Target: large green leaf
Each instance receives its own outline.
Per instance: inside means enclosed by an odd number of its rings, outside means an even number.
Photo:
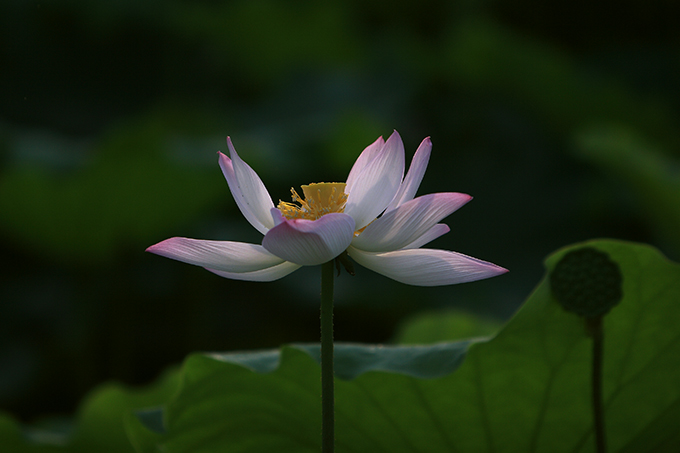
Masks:
[[[389,371],[422,378],[431,378],[443,376],[449,374],[459,367],[466,351],[471,343],[482,340],[468,340],[452,343],[444,343],[431,346],[394,346],[351,344],[335,343],[334,363],[336,376],[342,379],[352,379],[369,371]],[[241,353],[213,354],[212,357],[222,361],[241,365],[260,373],[272,371],[279,365],[280,352],[276,350],[253,353]],[[291,347],[306,352],[316,360],[320,362],[320,348],[318,344],[299,344]]]
[[[0,440],[4,448],[13,453],[26,453],[31,452],[30,446],[23,439],[18,423],[13,419],[4,413],[0,413]]]
[[[471,344],[463,364],[455,372],[428,379],[414,377],[421,366],[414,360],[411,370],[382,371],[386,359],[374,348],[376,367],[363,361],[339,363],[339,374],[358,375],[354,380],[336,380],[337,447],[342,452],[532,451],[583,452],[593,451],[590,406],[590,342],[581,319],[563,310],[552,298],[548,282],[544,280],[517,314],[494,339]],[[147,447],[153,434],[157,449],[168,452],[219,452],[320,451],[320,388],[318,363],[299,347],[283,347],[280,353],[259,353],[234,359],[234,355],[193,355],[183,367],[180,391],[164,410],[164,428],[145,436],[138,430],[131,433]],[[678,451],[680,415],[680,335],[675,325],[680,317],[680,268],[651,247],[614,241],[594,241],[586,244],[607,252],[622,270],[624,299],[605,319],[604,392],[608,438],[611,452]],[[552,255],[546,262],[549,271],[569,248]]]
[[[428,344],[453,341],[465,338],[485,337],[494,335],[502,326],[500,321],[484,318],[458,310],[435,310],[417,314],[407,320],[398,330],[394,340],[397,344]]]

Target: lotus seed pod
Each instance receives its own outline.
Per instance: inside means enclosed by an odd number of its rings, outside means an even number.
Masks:
[[[622,287],[622,276],[618,265],[609,258],[608,254],[590,247],[584,247],[567,253],[557,264],[550,276],[550,283],[553,295],[562,306],[567,310],[588,318],[592,318],[604,315],[620,302],[623,296]]]

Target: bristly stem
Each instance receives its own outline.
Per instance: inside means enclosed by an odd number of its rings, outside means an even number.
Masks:
[[[322,265],[321,292],[321,372],[322,394],[322,453],[333,453],[335,444],[334,421],[334,368],[333,322],[334,262],[330,261]]]
[[[587,318],[587,324],[589,333],[593,340],[592,361],[592,395],[593,417],[595,436],[596,453],[604,453],[607,451],[606,446],[606,439],[603,404],[602,397],[602,376],[604,335],[603,330],[603,316],[598,316],[593,318]]]

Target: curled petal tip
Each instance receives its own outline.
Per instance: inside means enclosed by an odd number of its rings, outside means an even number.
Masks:
[[[163,251],[167,249],[169,245],[171,246],[177,238],[173,237],[174,238],[169,238],[157,243],[150,246],[145,249],[145,252],[148,252],[160,255],[162,255]]]
[[[509,270],[507,269],[492,263],[488,262],[484,262],[485,265],[486,263],[486,272],[488,273],[488,277],[490,277],[502,275],[509,272]]]
[[[230,136],[227,136],[227,144],[229,151],[230,156],[235,157],[233,156],[237,156],[237,154],[235,148],[231,139]]]
[[[396,138],[401,139],[400,135],[396,129],[395,129],[390,136],[390,138],[394,136],[396,136]],[[388,139],[389,141],[389,138]]]
[[[172,244],[175,238],[169,238],[150,246],[145,249],[145,252],[147,252],[163,256],[163,253],[164,249],[169,245],[167,244]]]
[[[179,238],[173,237],[174,238],[169,238],[162,241],[146,248],[145,252],[151,253],[159,256],[168,257],[170,252],[174,247],[176,243]]]

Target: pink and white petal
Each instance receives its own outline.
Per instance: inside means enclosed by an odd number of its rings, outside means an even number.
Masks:
[[[356,248],[370,252],[386,252],[400,249],[415,241],[429,230],[436,224],[469,201],[472,197],[468,195],[459,193],[436,193],[422,196],[409,201],[390,211],[385,213],[379,218],[374,221],[358,236],[354,238],[352,245]]]
[[[361,171],[354,182],[352,188],[347,191],[348,197],[344,212],[353,217],[356,223],[356,228],[360,229],[367,225],[383,212],[394,197],[398,190],[404,174],[404,148],[399,134],[395,131],[386,142],[382,149]]]
[[[180,237],[173,237],[147,248],[146,251],[162,256],[195,265],[227,272],[251,272],[271,267],[282,263],[284,260],[271,253],[260,245],[239,242],[199,240]]]
[[[431,228],[425,234],[421,235],[418,239],[407,245],[402,248],[404,249],[412,249],[419,248],[428,243],[436,239],[449,232],[450,228],[446,224],[440,223],[435,225]]]
[[[351,216],[341,213],[330,213],[316,220],[294,219],[283,222],[268,231],[262,242],[263,247],[275,255],[285,260],[301,265],[317,265],[330,261],[347,249],[353,237],[355,229],[355,223]]]
[[[287,220],[286,218],[281,212],[278,208],[271,208],[271,210],[270,210],[274,224],[274,226],[276,226],[286,221]]]
[[[395,197],[385,211],[389,211],[404,203],[413,199],[423,179],[430,157],[432,146],[431,140],[428,136],[421,143],[415,153],[408,171]]]
[[[364,252],[353,247],[349,247],[348,253],[357,263],[378,273],[403,283],[418,286],[440,286],[474,281],[492,277],[507,272],[507,270],[491,263],[451,251],[428,249],[411,249],[380,253]]]
[[[239,157],[229,137],[228,136],[227,142],[237,183],[244,203],[264,227],[268,228],[272,228],[274,224],[270,214],[270,209],[274,206],[271,198],[265,186],[255,171]]]
[[[377,140],[367,147],[362,152],[355,162],[346,180],[346,188],[347,194],[352,189],[357,178],[361,172],[375,157],[385,144],[383,137],[381,135]]]
[[[237,280],[263,282],[268,282],[277,280],[293,272],[302,266],[289,262],[285,261],[282,263],[271,267],[250,272],[237,273],[231,272],[226,272],[208,268],[205,269],[222,277]]]
[[[264,235],[268,230],[270,228],[264,226],[257,217],[246,202],[242,193],[235,175],[232,160],[224,154],[218,152],[219,158],[219,163],[233,197],[239,209],[248,222],[256,229]]]

